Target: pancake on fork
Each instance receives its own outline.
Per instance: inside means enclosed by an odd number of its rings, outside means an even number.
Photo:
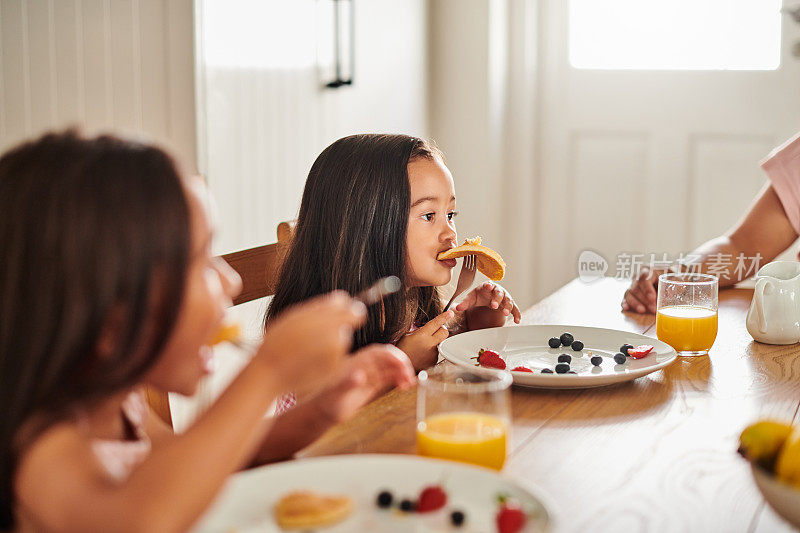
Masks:
[[[466,239],[463,244],[439,254],[437,258],[439,260],[453,259],[469,255],[475,255],[477,262],[477,269],[491,280],[498,281],[504,277],[505,269],[505,263],[500,255],[495,251],[482,245],[480,236],[472,239]]]

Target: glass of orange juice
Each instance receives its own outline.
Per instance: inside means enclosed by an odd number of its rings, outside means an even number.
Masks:
[[[718,325],[718,278],[711,275],[695,273],[670,273],[659,276],[656,327],[657,337],[674,348],[679,356],[694,356],[707,355],[716,338]]]
[[[417,447],[420,455],[473,463],[501,471],[505,462],[510,430],[510,411],[509,388],[512,382],[510,372],[487,369],[466,369],[445,363],[419,373],[417,409]]]

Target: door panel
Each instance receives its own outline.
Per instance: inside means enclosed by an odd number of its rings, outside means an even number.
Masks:
[[[737,221],[766,180],[757,163],[775,146],[800,129],[800,62],[790,51],[800,39],[800,26],[787,15],[781,18],[782,42],[780,65],[774,70],[611,70],[574,68],[569,62],[569,1],[547,0],[541,3],[539,54],[541,69],[540,121],[537,151],[540,155],[536,296],[544,296],[576,275],[578,254],[585,249],[597,250],[611,263],[607,275],[615,275],[615,260],[619,253],[668,254],[673,257],[726,230]],[[675,27],[675,43],[681,40],[681,27]],[[556,201],[567,194],[569,202]],[[774,17],[780,17],[773,1]],[[642,7],[643,1],[629,4]]]

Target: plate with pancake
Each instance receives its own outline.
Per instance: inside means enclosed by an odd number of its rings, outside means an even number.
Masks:
[[[232,476],[209,509],[193,529],[195,533],[218,532],[250,532],[312,531],[333,533],[365,531],[381,533],[420,532],[452,532],[471,533],[496,531],[495,516],[499,509],[498,496],[511,497],[528,515],[523,533],[550,531],[553,525],[552,506],[540,490],[527,483],[523,486],[490,469],[461,463],[411,455],[377,454],[361,454],[302,459],[256,468]],[[441,485],[447,496],[445,506],[433,512],[404,512],[399,504],[404,499],[415,502],[423,489],[432,485]],[[392,496],[392,504],[382,507],[378,505],[378,496],[387,492]],[[465,518],[460,526],[453,525],[452,513],[461,511]]]

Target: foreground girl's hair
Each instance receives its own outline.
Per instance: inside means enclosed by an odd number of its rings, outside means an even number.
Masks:
[[[158,148],[108,136],[86,139],[70,131],[46,135],[7,152],[0,160],[0,255],[4,263],[0,276],[0,391],[0,529],[12,528],[14,500],[12,484],[19,452],[52,424],[71,415],[78,406],[87,406],[136,383],[156,360],[174,324],[182,298],[190,237],[189,211],[179,174],[171,158]],[[113,327],[115,342],[112,350],[98,353],[101,332]]]

